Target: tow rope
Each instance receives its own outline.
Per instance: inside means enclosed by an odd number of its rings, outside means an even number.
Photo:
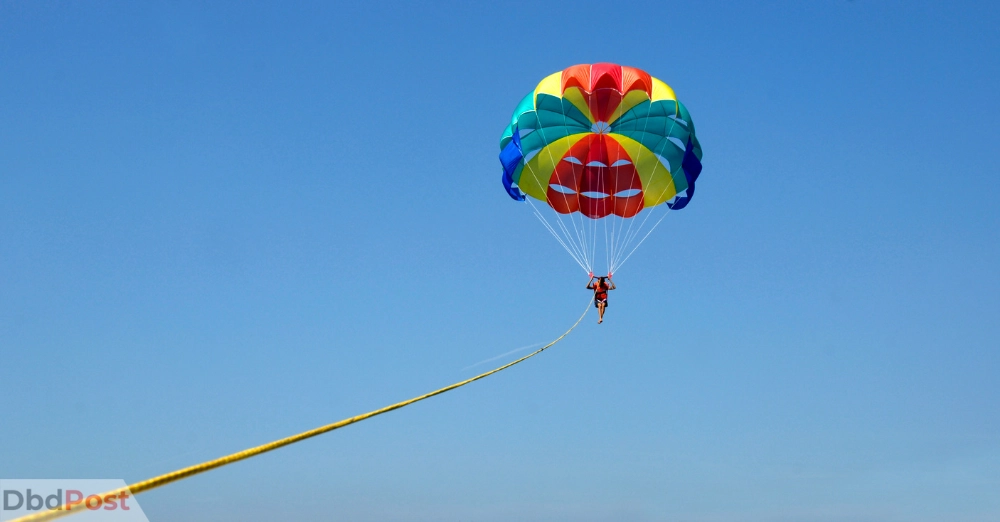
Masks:
[[[466,385],[504,370],[535,356],[558,343],[577,327],[590,309],[592,300],[588,299],[587,307],[573,325],[560,336],[533,352],[511,362],[473,377],[416,397],[375,410],[268,443],[135,483],[122,488],[101,494],[100,497],[124,493],[135,495],[217,468],[243,460],[365,420],[421,401]],[[57,508],[11,520],[10,522],[38,522],[52,520],[78,512],[86,508],[82,502],[65,509]]]

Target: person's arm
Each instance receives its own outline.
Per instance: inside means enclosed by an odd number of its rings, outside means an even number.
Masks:
[[[613,290],[616,288],[615,283],[611,280],[609,278],[610,287],[609,285],[609,290]]]

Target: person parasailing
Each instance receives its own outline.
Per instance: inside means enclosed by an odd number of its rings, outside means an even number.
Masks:
[[[595,306],[599,312],[599,317],[598,324],[602,324],[605,310],[608,305],[608,291],[616,289],[615,283],[611,280],[611,273],[606,277],[602,276],[597,278],[591,273],[591,278],[586,288],[594,290],[594,298]]]
[[[609,63],[577,64],[544,77],[518,102],[500,137],[498,158],[502,171],[502,187],[511,200],[524,203],[585,274],[593,271],[603,257],[608,274],[619,271],[669,213],[686,208],[691,201],[702,169],[703,153],[691,115],[670,86],[639,68]]]

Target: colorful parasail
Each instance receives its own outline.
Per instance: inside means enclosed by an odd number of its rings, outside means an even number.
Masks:
[[[683,209],[690,203],[701,168],[702,151],[690,114],[668,85],[637,68],[606,63],[576,65],[544,78],[518,105],[500,139],[503,184],[510,197],[518,201],[541,200],[556,213],[554,224],[532,203],[537,217],[585,271],[592,272],[599,253],[604,252],[609,274],[623,263],[653,230],[643,230],[654,208]],[[663,220],[652,219],[654,229]],[[603,242],[597,235],[603,227]]]
[[[702,151],[689,113],[668,85],[637,68],[606,63],[574,65],[544,78],[518,105],[500,140],[503,185],[513,199],[523,201],[525,195],[544,202],[561,214],[578,212],[589,218],[602,218],[613,214],[625,218],[633,217],[644,209],[666,203],[670,209],[684,208],[693,196],[695,182],[701,170]]]

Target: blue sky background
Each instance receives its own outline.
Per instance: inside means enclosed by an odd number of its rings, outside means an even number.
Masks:
[[[608,61],[641,67],[672,85],[697,122],[706,165],[692,206],[670,215],[621,271],[604,326],[592,315],[566,340],[530,363],[430,401],[143,495],[139,499],[151,520],[560,521],[994,521],[1000,519],[1000,176],[997,80],[1000,76],[1000,9],[994,3],[858,2],[390,3],[363,7],[355,3],[1,2],[0,18],[0,476],[11,478],[121,478],[133,482],[395,402],[475,374],[478,361],[557,336],[580,314],[588,299],[581,272],[523,205],[512,202],[501,188],[497,140],[515,105],[542,77],[573,64]]]

